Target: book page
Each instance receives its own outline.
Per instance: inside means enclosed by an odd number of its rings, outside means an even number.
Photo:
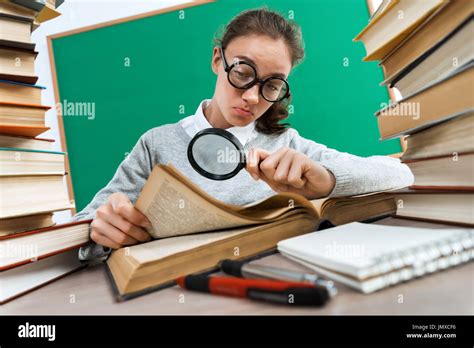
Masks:
[[[331,198],[326,200],[322,203],[322,218],[329,220],[333,224],[338,225],[354,221],[361,221],[378,216],[392,214],[396,211],[396,203],[391,193],[381,192],[348,197]]]
[[[162,167],[165,171],[177,179],[181,184],[186,186],[203,197],[215,206],[223,210],[232,211],[245,218],[264,221],[273,219],[283,214],[289,210],[300,206],[309,208],[310,210],[314,210],[314,206],[304,197],[298,194],[288,192],[276,194],[273,196],[264,198],[258,201],[252,202],[244,206],[234,205],[222,202],[209,195],[185,177],[170,163],[167,165]]]
[[[226,211],[217,208],[207,200],[186,187],[175,178],[164,171],[159,167],[155,167],[144,187],[135,205],[150,221],[153,227],[147,231],[155,238],[160,238],[208,231],[239,226],[249,224],[249,221]]]
[[[313,215],[318,216],[318,210],[315,211],[315,206],[302,196],[294,193],[285,192],[261,200],[244,206],[236,210],[239,214],[249,217],[264,219],[273,219],[285,213],[290,210],[300,207],[307,208]]]
[[[154,168],[141,193],[135,205],[150,221],[153,227],[147,231],[155,238],[159,238],[224,229],[268,222],[286,218],[292,215],[303,208],[307,214],[317,216],[312,204],[302,196],[291,193],[286,193],[273,196],[248,206],[243,207],[234,205],[228,205],[213,198],[191,182],[171,165],[159,165]]]
[[[182,185],[195,192],[204,198],[215,206],[220,208],[224,210],[235,210],[240,208],[240,206],[227,203],[218,200],[204,191],[198,186],[191,181],[185,176],[176,168],[172,164],[171,162],[166,165],[159,165],[167,174],[173,177]]]

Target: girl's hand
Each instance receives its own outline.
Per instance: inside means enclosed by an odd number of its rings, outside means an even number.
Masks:
[[[125,194],[121,193],[115,193],[109,196],[107,203],[99,207],[96,212],[96,217],[91,224],[91,232],[90,236],[93,241],[104,246],[117,249],[127,245],[131,245],[151,240],[151,236],[141,227],[151,227],[151,223],[141,212],[136,209]]]
[[[309,199],[313,199],[325,197],[331,193],[335,185],[335,178],[332,173],[304,154],[289,148],[283,148],[273,153],[260,149],[253,148],[248,152],[246,169],[255,180],[262,179],[276,192],[292,192],[300,194]]]

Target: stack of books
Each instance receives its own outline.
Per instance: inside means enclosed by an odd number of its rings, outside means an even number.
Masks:
[[[406,136],[407,148],[401,160],[409,166],[416,178],[413,186],[397,193],[397,216],[401,217],[474,226],[474,42],[474,2],[461,0],[431,0],[421,1],[399,0],[387,0],[382,3],[382,9],[376,12],[367,26],[355,39],[363,41],[368,53],[364,60],[379,60],[386,78],[382,83],[398,90],[403,98],[379,110],[376,114],[382,139]]]
[[[50,107],[41,105],[41,95],[43,87],[35,85],[38,78],[35,74],[34,64],[37,53],[31,39],[31,33],[40,23],[60,15],[55,9],[57,4],[53,1],[0,0],[0,193],[0,283],[0,303],[4,302],[61,276],[80,266],[77,255],[77,248],[88,241],[88,223],[84,222],[75,224],[53,226],[53,212],[72,208],[64,183],[65,169],[65,153],[53,151],[53,140],[36,137],[50,128],[45,125],[45,114]]]

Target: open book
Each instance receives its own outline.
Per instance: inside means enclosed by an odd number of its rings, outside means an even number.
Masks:
[[[261,224],[289,218],[296,215],[302,215],[314,219],[315,227],[323,220],[329,220],[335,225],[343,224],[348,222],[362,220],[379,215],[385,215],[395,211],[394,202],[385,194],[376,195],[372,194],[342,198],[322,199],[310,201],[300,195],[293,193],[281,193],[260,201],[244,206],[237,206],[224,203],[210,196],[189,180],[171,165],[164,165],[160,164],[154,168],[141,193],[136,202],[135,207],[149,219],[153,226],[148,232],[155,238],[162,238],[216,230],[228,229],[241,226]],[[365,205],[364,209],[354,209],[354,205]]]
[[[174,166],[161,164],[154,167],[137,200],[135,206],[152,222],[152,228],[147,230],[156,240],[147,243],[119,249],[112,254],[107,263],[117,291],[121,299],[128,298],[159,287],[181,276],[214,268],[221,259],[239,259],[249,257],[275,248],[278,241],[320,229],[322,224],[331,226],[383,216],[395,213],[396,207],[393,195],[386,193],[377,193],[351,197],[322,199],[310,201],[300,195],[292,193],[281,193],[252,204],[241,206],[226,204],[210,196],[184,176]]]

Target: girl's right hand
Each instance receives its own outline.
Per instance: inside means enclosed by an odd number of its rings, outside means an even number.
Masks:
[[[151,224],[147,218],[139,211],[135,208],[129,199],[125,194],[118,192],[109,196],[107,203],[99,207],[96,212],[96,217],[91,224],[91,232],[90,236],[92,240],[98,244],[115,249],[151,240],[151,235],[141,227],[146,227],[151,228]]]

